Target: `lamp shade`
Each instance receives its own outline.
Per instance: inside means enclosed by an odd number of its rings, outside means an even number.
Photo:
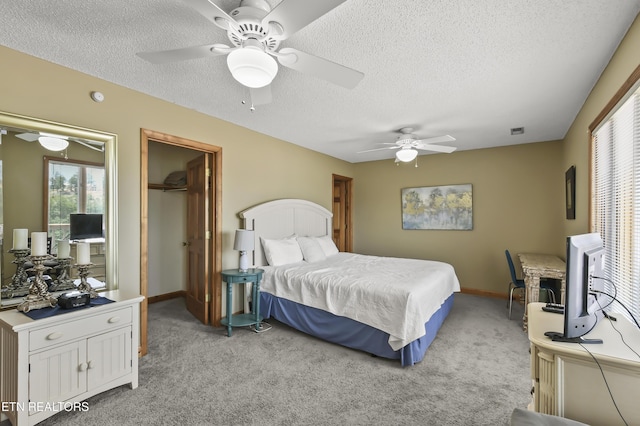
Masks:
[[[61,151],[67,148],[69,144],[67,140],[55,137],[47,136],[40,136],[38,139],[39,143],[46,149],[52,151]]]
[[[255,242],[254,237],[254,231],[250,230],[236,230],[235,237],[234,246],[234,250],[243,251],[250,251],[254,250],[254,246]]]
[[[259,88],[270,84],[276,75],[278,70],[278,66],[274,58],[269,55],[259,48],[251,46],[246,47],[234,50],[227,55],[227,64],[230,71],[234,78],[244,86],[252,88]]]
[[[396,152],[396,157],[399,161],[404,162],[409,162],[415,159],[416,158],[418,153],[417,150],[410,148],[404,148]]]

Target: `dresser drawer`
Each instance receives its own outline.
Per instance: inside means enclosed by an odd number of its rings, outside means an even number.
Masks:
[[[118,328],[132,323],[132,313],[133,309],[129,306],[121,309],[104,313],[98,313],[94,315],[88,315],[75,321],[66,322],[30,332],[29,339],[30,351],[37,350],[87,336]],[[88,313],[95,308],[86,308]]]

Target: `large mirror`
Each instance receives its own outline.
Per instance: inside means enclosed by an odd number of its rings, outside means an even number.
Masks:
[[[47,262],[47,283],[53,296],[72,289],[73,285],[78,283],[77,259],[89,256],[89,281],[98,291],[117,289],[116,253],[117,241],[116,153],[117,137],[113,134],[0,111],[0,277],[2,286],[0,293],[0,309],[10,309],[22,302],[25,296],[26,285],[30,280],[29,256],[32,232],[47,232],[46,251],[52,257]],[[40,249],[41,233],[35,242],[35,249]]]

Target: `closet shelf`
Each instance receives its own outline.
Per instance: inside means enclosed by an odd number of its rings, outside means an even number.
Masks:
[[[149,189],[163,190],[164,192],[181,191],[186,191],[187,189],[186,185],[184,186],[174,186],[162,184],[159,184],[149,183],[148,186]]]

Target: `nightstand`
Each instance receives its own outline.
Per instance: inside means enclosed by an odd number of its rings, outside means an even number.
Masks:
[[[255,329],[258,330],[262,319],[259,314],[260,290],[260,281],[264,272],[262,269],[252,268],[244,272],[234,269],[221,271],[222,281],[227,283],[227,301],[226,303],[227,317],[221,320],[221,324],[227,326],[227,335],[231,338],[232,331],[232,327],[255,325]],[[252,312],[233,315],[232,310],[233,284],[246,284],[252,282]]]

